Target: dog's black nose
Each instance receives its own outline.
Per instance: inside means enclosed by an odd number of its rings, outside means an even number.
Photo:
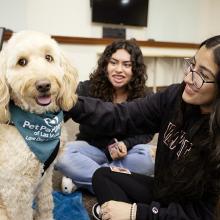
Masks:
[[[50,90],[51,86],[51,84],[49,80],[45,79],[46,80],[39,80],[35,83],[36,89],[40,92],[48,92]]]

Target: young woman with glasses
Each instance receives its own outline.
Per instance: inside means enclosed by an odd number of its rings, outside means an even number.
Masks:
[[[195,66],[195,57],[191,58],[186,58],[184,59],[185,69],[185,75],[189,75],[187,74],[191,73],[192,81],[194,85],[197,89],[200,89],[203,85],[205,83],[215,83],[215,76],[212,72],[207,69],[203,67],[201,71],[199,72],[194,70]]]
[[[186,61],[187,66],[183,83],[169,86],[166,90],[132,102],[114,105],[110,103],[104,103],[99,100],[89,98],[79,97],[77,104],[71,111],[72,118],[78,122],[95,126],[100,133],[127,134],[140,134],[148,132],[154,133],[159,132],[156,157],[154,178],[130,172],[132,174],[116,172],[107,167],[98,169],[93,176],[93,185],[98,201],[101,206],[99,218],[105,220],[143,220],[154,219],[163,220],[167,219],[196,220],[214,220],[215,216],[217,203],[220,192],[220,148],[219,144],[220,136],[220,106],[219,102],[220,92],[220,36],[215,36],[203,42],[193,58]]]

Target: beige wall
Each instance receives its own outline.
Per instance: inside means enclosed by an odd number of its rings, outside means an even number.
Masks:
[[[127,38],[133,37],[139,40],[154,39],[158,41],[190,42],[195,43],[199,43],[207,37],[220,33],[220,24],[219,26],[220,15],[219,11],[220,5],[220,0],[149,0],[148,27],[136,27],[126,26],[127,34]],[[32,29],[48,33],[54,35],[74,36],[85,37],[102,37],[102,27],[108,25],[91,23],[91,15],[90,0],[0,0],[0,27],[5,27],[17,31],[25,29]],[[161,57],[182,57],[194,55],[194,50],[146,48],[143,47],[142,50],[147,64],[151,65],[149,69],[153,69],[157,71],[157,77],[154,76],[155,73],[149,72],[149,86],[156,82],[160,85],[169,84],[172,78],[176,81],[175,77],[166,75],[174,70],[166,68],[173,65],[172,63],[163,65],[164,61],[155,64],[150,61],[161,61]],[[61,45],[66,54],[78,70],[80,80],[88,79],[89,73],[95,68],[97,59],[99,55],[103,50],[104,46]],[[115,28],[120,26],[111,26]],[[175,59],[173,64],[175,65]]]
[[[0,26],[6,27],[16,31],[23,29],[33,29],[49,33],[55,35],[62,35],[86,37],[101,37],[103,24],[91,23],[91,15],[90,0],[34,0],[0,0]],[[150,38],[160,41],[195,42],[196,43],[213,34],[220,33],[220,24],[219,26],[220,15],[219,11],[220,5],[220,0],[149,0],[148,26],[140,28],[128,26],[126,26],[128,38],[133,37],[137,38],[139,40],[146,40]]]

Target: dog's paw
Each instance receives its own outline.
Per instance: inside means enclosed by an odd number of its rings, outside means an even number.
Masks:
[[[69,194],[75,191],[76,191],[77,187],[70,178],[63,176],[61,186],[62,192],[66,194]]]

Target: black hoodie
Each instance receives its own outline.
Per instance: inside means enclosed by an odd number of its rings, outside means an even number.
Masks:
[[[79,123],[97,127],[96,132],[100,134],[112,133],[112,135],[128,135],[150,133],[159,133],[155,166],[154,201],[150,204],[138,204],[137,213],[137,220],[149,220],[154,219],[165,220],[203,220],[214,219],[214,211],[217,195],[215,195],[206,183],[206,176],[204,170],[204,177],[200,178],[199,184],[187,188],[187,183],[197,175],[198,169],[206,169],[201,164],[201,168],[195,160],[191,166],[182,167],[177,174],[172,167],[177,167],[182,158],[187,158],[195,152],[197,142],[208,135],[209,131],[209,115],[202,115],[198,106],[192,106],[193,111],[183,116],[184,123],[179,127],[178,117],[175,116],[181,106],[183,85],[172,85],[163,92],[151,95],[131,102],[114,105],[111,103],[105,103],[97,99],[83,97],[79,97],[77,104],[72,109],[70,113],[73,120]],[[195,131],[192,130],[195,124],[199,124],[202,129]],[[208,156],[201,153],[201,157]]]

